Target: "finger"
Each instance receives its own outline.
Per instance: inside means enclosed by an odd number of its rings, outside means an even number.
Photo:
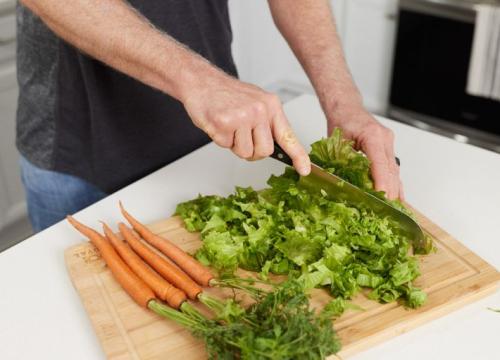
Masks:
[[[242,158],[247,159],[252,157],[254,152],[254,148],[251,129],[247,127],[241,127],[236,130],[234,138],[234,144],[232,150],[236,155]]]
[[[399,174],[399,168],[396,163],[394,154],[393,145],[391,141],[385,143],[385,152],[388,169],[388,179],[389,185],[387,193],[388,198],[393,199],[397,198],[399,195],[399,187],[400,183]]]
[[[386,151],[386,155],[390,166],[395,170],[395,172],[399,174],[399,166],[396,161],[396,157],[394,149],[394,139],[393,135],[389,135],[386,142],[385,141],[386,146],[385,147]]]
[[[390,171],[385,148],[384,143],[377,140],[372,140],[364,143],[363,150],[371,161],[371,172],[373,179],[375,183],[375,189],[378,191],[384,191],[387,197],[395,196],[392,192],[392,188]]]
[[[212,135],[208,134],[216,144],[224,148],[232,148],[234,144],[234,133],[217,133],[217,132]]]
[[[394,143],[394,137],[390,131],[389,132],[388,138],[385,143],[386,155],[389,166],[389,170],[391,175],[391,181],[392,185],[391,186],[392,190],[390,194],[391,198],[398,198],[400,194],[400,187],[401,183],[400,178],[400,169],[397,163],[395,158]]]
[[[399,190],[399,198],[401,201],[405,201],[404,189],[402,181],[400,181]]]
[[[268,124],[260,124],[252,130],[252,134],[253,138],[254,152],[251,160],[258,160],[268,156],[272,154],[273,150],[273,139],[271,129]]]
[[[386,175],[387,178],[386,183],[386,197],[391,200],[395,200],[399,195],[399,179],[392,168],[388,159],[387,162],[388,166],[387,167],[388,171]]]
[[[309,174],[311,170],[311,166],[309,157],[305,150],[298,140],[291,128],[282,109],[279,109],[273,119],[272,129],[274,138],[276,141],[289,156],[292,160],[295,168],[300,175],[305,176]]]

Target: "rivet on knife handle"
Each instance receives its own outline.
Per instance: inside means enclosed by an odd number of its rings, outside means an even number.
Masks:
[[[293,166],[293,162],[292,160],[284,150],[276,143],[274,143],[274,150],[272,154],[271,153],[271,157],[284,163],[288,165]]]

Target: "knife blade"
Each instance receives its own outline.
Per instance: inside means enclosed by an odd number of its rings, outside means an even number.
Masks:
[[[299,186],[311,192],[320,194],[336,201],[344,201],[355,206],[361,206],[371,211],[380,216],[389,218],[398,224],[400,232],[411,240],[416,253],[427,253],[430,245],[428,239],[417,222],[409,216],[403,212],[373,195],[368,193],[356,186],[335,175],[328,172],[316,164],[311,163],[311,173],[307,176],[301,176],[299,182]],[[280,161],[288,165],[293,166],[292,160],[276,142],[274,146],[274,151],[271,157]]]

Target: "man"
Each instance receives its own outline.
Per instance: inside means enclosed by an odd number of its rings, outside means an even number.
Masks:
[[[18,9],[18,75],[20,87],[17,145],[22,155],[21,168],[27,195],[29,214],[35,230],[40,230],[133,181],[212,140],[218,145],[229,149],[243,159],[256,160],[271,155],[274,140],[290,155],[297,171],[304,176],[310,172],[310,159],[292,131],[277,97],[257,87],[238,80],[230,49],[232,39],[226,0],[71,0],[23,0]],[[288,42],[311,80],[328,120],[328,129],[338,126],[372,159],[372,171],[377,189],[386,191],[390,198],[402,197],[398,166],[394,163],[393,134],[376,121],[363,107],[361,97],[351,78],[344,60],[328,0],[268,0],[276,25]]]

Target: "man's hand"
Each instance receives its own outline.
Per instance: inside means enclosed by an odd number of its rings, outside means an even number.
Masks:
[[[332,132],[334,127],[340,127],[343,131],[346,137],[353,140],[357,149],[362,150],[368,157],[371,161],[371,171],[375,184],[376,190],[385,191],[388,199],[404,198],[403,186],[399,176],[399,167],[395,161],[394,144],[394,135],[392,131],[381,124],[369,113],[360,106],[350,106],[347,111],[326,111],[328,119],[328,135]]]
[[[328,120],[329,134],[334,126],[342,128],[347,136],[355,141],[358,148],[364,151],[372,162],[372,172],[377,190],[385,191],[390,199],[403,197],[402,185],[399,179],[399,169],[395,163],[393,145],[394,140],[392,132],[380,124],[363,108],[361,96],[353,81],[346,64],[330,7],[330,0],[303,0],[299,1],[281,0],[268,0],[275,23],[287,41],[301,63],[314,87]],[[369,58],[366,65],[369,66]]]
[[[271,155],[274,147],[274,139],[292,159],[294,166],[299,174],[306,175],[310,173],[310,161],[306,152],[294,134],[286,118],[279,98],[275,95],[268,93],[253,85],[245,83],[221,73],[217,72],[216,74],[200,74],[197,78],[199,83],[186,89],[181,99],[195,125],[208,134],[218,146],[230,149],[241,158],[249,160],[257,160]]]

